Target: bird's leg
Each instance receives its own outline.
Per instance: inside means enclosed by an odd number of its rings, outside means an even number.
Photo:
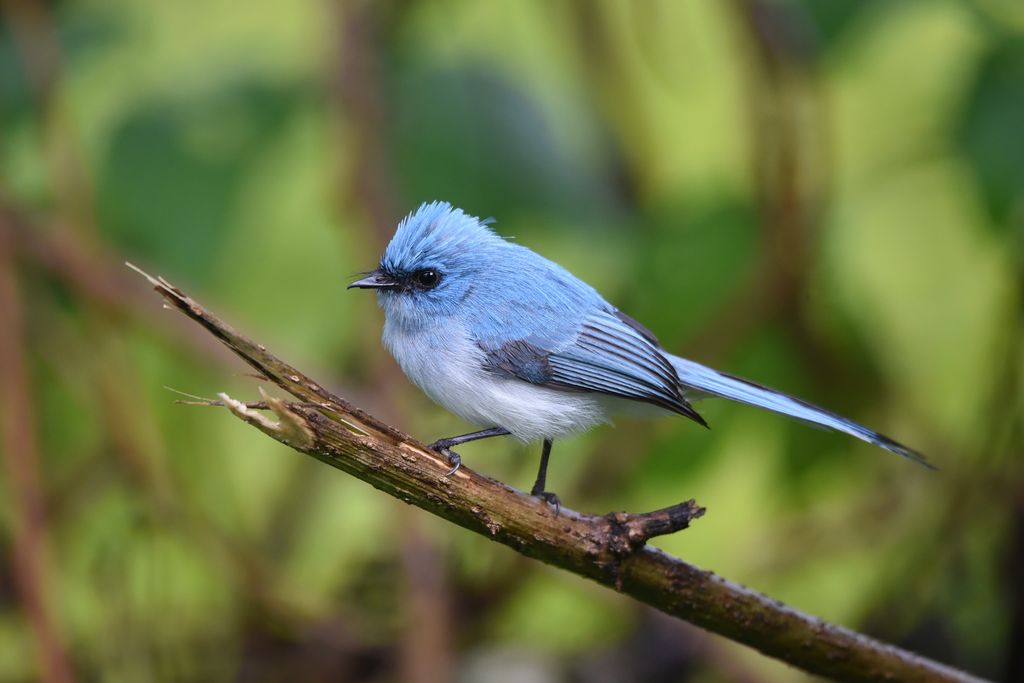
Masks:
[[[560,501],[557,495],[553,493],[545,491],[546,483],[546,472],[553,441],[550,439],[545,439],[543,443],[540,464],[536,480],[531,490],[531,495],[538,497],[544,500],[548,503],[554,506],[557,514],[560,506]]]
[[[494,427],[488,429],[442,439],[430,444],[429,448],[440,453],[446,457],[452,468],[445,476],[450,476],[457,472],[461,465],[461,457],[450,449],[455,446],[472,441],[498,436],[505,436],[511,433],[502,427]]]

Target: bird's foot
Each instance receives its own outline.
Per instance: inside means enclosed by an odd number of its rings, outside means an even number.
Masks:
[[[539,490],[535,488],[531,491],[531,495],[540,499],[554,508],[556,517],[559,515],[561,503],[559,498],[555,493]]]
[[[430,449],[444,456],[452,467],[444,476],[447,478],[455,474],[461,468],[461,457],[455,452],[450,449],[453,444],[449,439],[441,439],[429,445]]]

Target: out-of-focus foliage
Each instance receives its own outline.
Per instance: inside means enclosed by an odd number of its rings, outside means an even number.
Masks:
[[[684,2],[272,2],[6,2],[0,25],[0,200],[15,259],[21,329],[5,330],[26,354],[29,387],[4,394],[27,403],[39,445],[3,461],[36,467],[46,522],[29,527],[45,543],[42,589],[59,639],[43,644],[15,571],[25,492],[0,486],[0,681],[28,681],[63,651],[83,680],[700,680],[803,680],[803,675],[400,505],[361,483],[287,450],[215,409],[180,407],[164,386],[197,394],[256,395],[246,371],[118,272],[126,258],[167,276],[284,357],[427,441],[467,428],[409,388],[376,343],[382,319],[370,296],[343,290],[350,274],[372,267],[394,222],[423,200],[444,199],[496,221],[497,230],[567,266],[657,333],[665,347],[833,407],[922,450],[942,469],[934,474],[853,440],[723,402],[702,404],[711,432],[680,419],[622,423],[556,445],[549,481],[568,506],[591,511],[653,509],[695,496],[709,511],[694,527],[657,545],[803,609],[990,677],[1024,676],[1024,426],[1024,287],[1024,7],[1014,0],[907,2],[707,0]],[[466,464],[521,487],[531,482],[537,448],[490,440],[461,449]],[[119,278],[114,297],[91,293],[83,282]]]

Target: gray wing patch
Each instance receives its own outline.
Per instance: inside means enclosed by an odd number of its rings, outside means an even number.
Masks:
[[[692,407],[683,395],[676,370],[662,354],[657,344],[649,339],[653,335],[631,318],[622,319],[617,311],[589,317],[581,327],[574,346],[552,356],[551,361],[556,381],[564,379],[570,386],[575,385],[616,396],[647,402],[687,417],[706,427],[706,422]]]
[[[613,319],[597,317],[590,319],[582,325],[575,341],[568,347],[550,352],[524,339],[516,340],[491,348],[480,344],[485,353],[485,368],[494,373],[540,385],[578,391],[587,391],[646,402],[683,415],[705,426],[705,421],[693,409],[683,395],[675,369],[664,357],[657,348],[629,326],[605,325]]]
[[[525,340],[515,340],[503,344],[493,349],[485,349],[486,359],[486,369],[508,377],[520,379],[539,385],[548,384],[552,379],[552,371],[549,360],[550,354]]]

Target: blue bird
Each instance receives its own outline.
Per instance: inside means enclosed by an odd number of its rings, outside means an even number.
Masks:
[[[667,353],[647,328],[606,301],[596,290],[555,263],[523,246],[502,239],[489,226],[490,220],[480,220],[442,201],[424,204],[401,221],[376,270],[348,286],[375,290],[385,315],[383,341],[410,380],[436,402],[483,430],[439,440],[430,446],[448,459],[455,473],[462,460],[451,448],[466,442],[496,436],[511,436],[524,442],[543,440],[539,472],[531,493],[557,506],[557,497],[546,490],[546,471],[553,440],[592,428],[617,413],[679,414],[707,427],[689,401],[710,396],[729,398],[853,436],[930,467],[920,454],[849,419],[780,392]]]

